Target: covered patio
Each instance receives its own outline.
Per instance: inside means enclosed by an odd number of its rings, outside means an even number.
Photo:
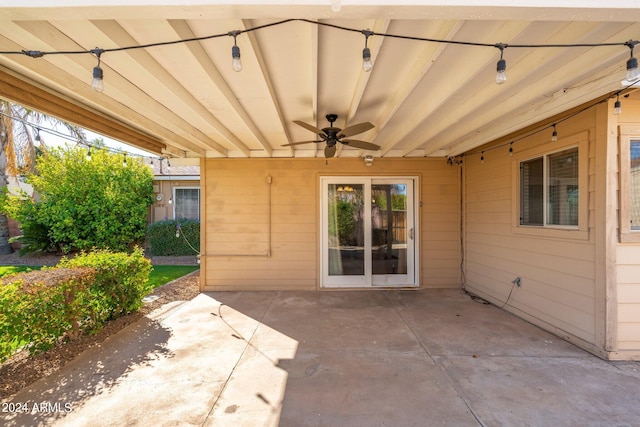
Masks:
[[[434,290],[365,292],[361,291],[302,292],[298,291],[202,293],[192,301],[165,307],[125,329],[101,345],[86,352],[55,375],[43,379],[12,397],[11,402],[50,402],[70,411],[0,414],[4,425],[78,425],[113,426],[130,425],[299,426],[546,425],[635,425],[640,417],[640,367],[637,362],[606,362],[498,308],[471,298],[459,290]]]

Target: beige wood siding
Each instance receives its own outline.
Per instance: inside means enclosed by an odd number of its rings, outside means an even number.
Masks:
[[[508,142],[495,149],[490,146],[485,147],[484,164],[480,160],[480,153],[468,153],[464,159],[464,214],[465,218],[464,255],[466,270],[466,289],[485,298],[506,309],[557,333],[570,335],[591,344],[596,344],[596,281],[594,227],[595,156],[594,141],[596,117],[595,112],[588,111],[558,126],[559,142],[550,143],[552,129],[523,139],[513,144],[514,153],[510,157]],[[519,161],[545,154],[566,145],[579,145],[582,171],[588,171],[580,180],[581,216],[579,230],[527,228],[519,226],[519,204],[518,185]],[[521,277],[521,287],[514,286],[512,281]]]
[[[617,319],[618,323],[617,348],[622,353],[627,352],[640,354],[640,232],[631,232],[627,230],[627,234],[618,241],[616,253],[617,304]],[[628,98],[623,98],[623,113],[617,117],[617,126],[622,133],[626,132],[634,139],[640,139],[640,95],[634,93]],[[619,164],[620,180],[628,179],[628,165]],[[620,194],[620,198],[629,197],[628,194]],[[628,160],[629,156],[620,156]],[[622,244],[620,240],[627,240]],[[622,215],[628,219],[628,215]]]
[[[420,229],[420,283],[422,287],[460,287],[460,264],[459,169],[448,166],[445,159],[375,159],[373,167],[365,167],[362,159],[320,159],[204,159],[201,190],[203,199],[203,250],[201,279],[203,290],[257,290],[292,289],[309,290],[318,288],[319,268],[319,219],[320,203],[319,182],[321,176],[362,175],[371,176],[417,176],[420,208],[418,218]]]
[[[617,256],[618,309],[618,320],[619,324],[618,339],[618,350],[640,350],[640,245],[618,245]]]

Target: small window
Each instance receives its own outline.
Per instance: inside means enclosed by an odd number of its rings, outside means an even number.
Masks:
[[[175,213],[174,217],[177,219],[190,219],[199,220],[200,208],[200,192],[199,188],[174,188],[175,196]]]
[[[578,227],[579,185],[578,169],[579,171],[578,148],[574,147],[569,149],[520,162],[520,225],[531,226]]]

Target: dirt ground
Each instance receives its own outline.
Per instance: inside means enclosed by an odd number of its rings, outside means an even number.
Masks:
[[[155,289],[151,295],[159,297],[146,304],[137,312],[119,318],[107,323],[100,332],[94,335],[81,336],[78,340],[62,343],[49,351],[35,355],[31,355],[26,352],[19,352],[0,366],[0,399],[5,399],[33,382],[58,370],[85,350],[104,341],[109,336],[115,333],[164,304],[175,301],[188,301],[199,294],[199,274],[195,272]],[[0,256],[0,265],[20,264],[25,265],[54,265],[58,262],[59,257],[48,255],[42,258],[19,258],[15,254]]]

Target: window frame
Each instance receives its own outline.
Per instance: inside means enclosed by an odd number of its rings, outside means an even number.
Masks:
[[[199,186],[174,186],[173,188],[172,195],[174,203],[173,204],[173,219],[179,219],[176,215],[176,210],[178,202],[177,194],[177,190],[194,190],[194,189],[198,190],[198,208],[197,210],[198,214],[196,219],[192,218],[185,218],[200,221],[201,199],[201,192]]]
[[[631,187],[630,183],[631,155],[630,156],[631,141],[640,141],[640,126],[619,126],[619,166],[620,198],[619,202],[620,232],[620,241],[624,243],[629,242],[640,242],[640,230],[633,230],[631,227],[631,217],[630,213],[631,207]]]
[[[589,153],[588,149],[589,139],[589,132],[582,132],[578,134],[569,136],[547,144],[543,144],[514,153],[512,157],[512,180],[514,184],[512,188],[512,233],[534,236],[583,240],[588,240],[588,204],[589,192],[588,161]],[[578,148],[578,186],[579,190],[578,213],[578,225],[563,225],[545,224],[547,217],[548,202],[546,199],[548,188],[547,166],[548,156],[573,148]],[[543,178],[544,182],[543,211],[544,220],[542,225],[529,225],[520,223],[521,213],[521,178],[520,167],[523,162],[532,160],[543,157]]]

